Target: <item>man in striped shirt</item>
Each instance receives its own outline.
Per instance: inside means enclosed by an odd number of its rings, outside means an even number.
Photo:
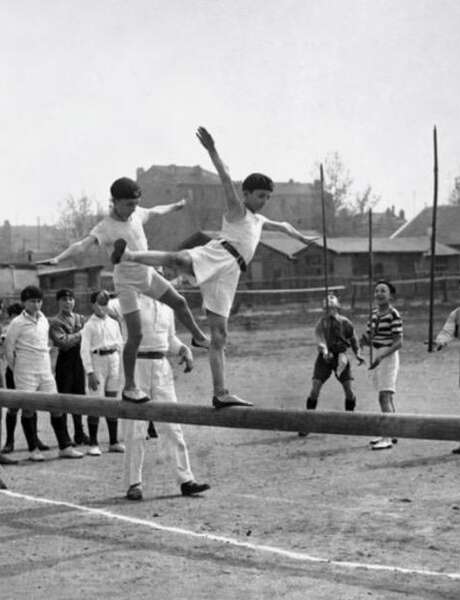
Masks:
[[[367,326],[367,330],[361,340],[362,345],[371,345],[373,350],[373,358],[369,369],[373,371],[373,382],[378,394],[379,403],[383,413],[395,413],[394,397],[397,377],[399,370],[399,350],[402,346],[403,332],[403,326],[400,314],[390,303],[395,292],[395,288],[391,283],[385,280],[381,280],[376,283],[374,294],[376,305]],[[370,443],[373,450],[391,449],[396,440],[389,438],[374,438]]]

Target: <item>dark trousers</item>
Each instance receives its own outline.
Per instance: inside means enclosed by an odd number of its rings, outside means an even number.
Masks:
[[[80,355],[80,348],[78,347],[65,352],[61,350],[57,357],[55,378],[58,392],[72,394],[85,395],[85,374]],[[82,419],[81,415],[72,414],[74,426],[74,437],[79,438],[84,434]]]

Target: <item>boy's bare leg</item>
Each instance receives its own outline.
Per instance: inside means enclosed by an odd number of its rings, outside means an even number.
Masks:
[[[246,401],[230,393],[225,387],[225,347],[227,339],[227,318],[212,312],[207,311],[211,334],[211,342],[209,352],[210,365],[212,377],[213,389],[213,405],[217,408],[221,408],[229,406],[252,406],[252,403]]]
[[[125,381],[122,397],[126,400],[136,402],[144,402],[150,399],[142,393],[137,390],[135,379],[135,365],[138,351],[142,338],[140,311],[138,310],[124,315],[127,328],[127,339],[123,351],[123,362]]]
[[[202,330],[201,330],[196,321],[185,298],[175,290],[173,286],[170,287],[158,300],[161,302],[166,304],[172,308],[179,321],[191,332],[195,345],[207,348],[209,347],[209,340]]]

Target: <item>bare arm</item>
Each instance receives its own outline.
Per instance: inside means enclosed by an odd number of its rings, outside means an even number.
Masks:
[[[213,164],[217,171],[223,185],[225,195],[227,212],[230,219],[243,217],[245,213],[245,207],[234,186],[227,168],[223,162],[216,149],[214,140],[208,131],[203,127],[199,127],[196,135],[201,143],[207,151]]]
[[[457,308],[449,314],[449,315],[441,330],[438,334],[436,338],[436,342],[437,350],[440,350],[454,339],[455,335],[458,318],[459,309]]]
[[[293,226],[287,222],[272,221],[267,219],[263,224],[263,229],[270,231],[277,231],[285,234],[289,236],[302,242],[308,246],[317,238],[309,238],[305,236]]]
[[[150,216],[154,215],[161,216],[165,215],[181,210],[185,207],[188,199],[184,198],[174,203],[165,205],[158,205],[148,209],[149,215]]]
[[[392,345],[385,348],[379,356],[374,359],[369,368],[371,370],[378,366],[383,359],[389,356],[398,350],[402,348],[402,335],[397,333],[394,337]]]
[[[65,250],[61,253],[54,257],[43,261],[38,261],[38,264],[47,264],[56,265],[65,259],[84,254],[90,249],[92,245],[96,244],[97,242],[96,238],[90,235],[83,239],[72,244]]]

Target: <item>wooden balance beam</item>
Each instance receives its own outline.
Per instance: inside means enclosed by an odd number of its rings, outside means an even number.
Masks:
[[[2,389],[0,393],[0,406],[9,408],[89,415],[114,418],[143,420],[220,427],[319,433],[344,435],[375,436],[453,441],[460,441],[460,416],[433,415],[322,411],[315,411],[233,407],[216,410],[210,406],[148,402],[141,405],[113,399],[67,394],[50,394],[39,392],[25,392]]]

